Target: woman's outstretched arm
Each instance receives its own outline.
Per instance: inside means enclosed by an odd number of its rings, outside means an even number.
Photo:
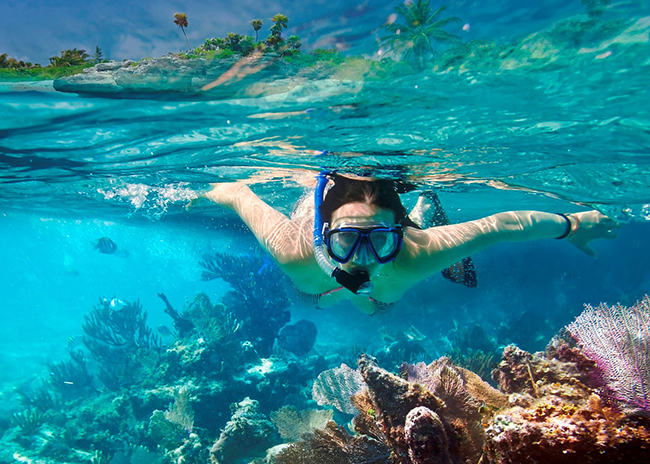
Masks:
[[[280,266],[289,275],[292,267],[297,266],[312,257],[310,237],[304,232],[309,229],[303,225],[304,220],[296,221],[292,220],[263,201],[244,183],[235,182],[233,183],[224,183],[212,184],[213,189],[202,196],[220,205],[231,209],[235,211],[255,236],[260,244]]]
[[[616,237],[614,230],[620,226],[611,219],[596,211],[590,211],[570,214],[565,217],[558,214],[530,211],[515,211],[500,213],[474,221],[464,223],[419,230],[409,229],[406,240],[408,244],[404,264],[413,273],[424,278],[466,257],[495,244],[503,242],[520,242],[561,237],[566,234],[564,239],[591,256],[595,256],[595,252],[589,246],[591,241],[602,238],[612,239]]]

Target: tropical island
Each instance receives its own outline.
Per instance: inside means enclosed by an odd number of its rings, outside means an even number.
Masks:
[[[319,49],[309,52],[302,51],[302,39],[296,35],[284,36],[290,18],[283,14],[273,15],[267,38],[259,38],[265,21],[258,19],[249,21],[255,35],[228,33],[225,37],[207,38],[199,47],[191,48],[185,29],[190,26],[186,13],[175,13],[173,21],[181,31],[188,49],[160,57],[107,62],[98,46],[92,58],[82,49],[63,50],[60,56],[52,56],[48,66],[33,65],[0,54],[0,80],[18,81],[39,80],[54,80],[54,88],[59,91],[112,97],[145,98],[151,95],[213,99],[261,96],[286,92],[305,82],[324,81],[381,81],[422,73],[506,72],[519,69],[539,70],[562,66],[574,66],[611,56],[610,44],[625,43],[644,26],[630,21],[602,19],[604,0],[588,0],[586,14],[560,21],[547,29],[504,44],[491,40],[462,41],[461,37],[445,30],[452,24],[462,22],[460,18],[445,16],[445,5],[434,11],[428,0],[416,0],[396,6],[392,21],[381,26],[383,36],[378,40],[376,53],[371,57],[345,55],[334,49]]]

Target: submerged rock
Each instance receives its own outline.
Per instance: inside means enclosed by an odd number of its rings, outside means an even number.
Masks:
[[[231,406],[233,413],[232,417],[213,446],[211,452],[211,463],[216,464],[250,463],[253,458],[265,456],[266,450],[278,444],[279,437],[272,423],[264,415],[259,412],[259,402],[246,397],[244,400]]]
[[[306,319],[302,319],[291,325],[286,325],[280,332],[278,336],[278,344],[281,348],[300,356],[307,354],[313,348],[317,335],[317,329],[314,323]]]

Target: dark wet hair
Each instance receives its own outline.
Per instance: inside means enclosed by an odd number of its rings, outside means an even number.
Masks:
[[[381,179],[373,180],[357,180],[334,174],[332,178],[334,183],[327,193],[320,208],[323,222],[331,223],[332,213],[345,204],[356,202],[368,203],[393,212],[395,217],[395,222],[404,226],[419,228],[409,217],[407,212],[400,199],[396,182],[392,180]]]

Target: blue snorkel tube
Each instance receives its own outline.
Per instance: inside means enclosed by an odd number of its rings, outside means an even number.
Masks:
[[[324,226],[320,209],[323,202],[325,189],[329,181],[330,171],[323,171],[317,177],[317,184],[315,190],[315,211],[313,237],[313,248],[315,259],[323,271],[341,285],[352,292],[356,294],[369,296],[373,289],[373,285],[370,281],[369,275],[367,271],[362,271],[352,274],[332,264],[329,260],[323,233]]]

